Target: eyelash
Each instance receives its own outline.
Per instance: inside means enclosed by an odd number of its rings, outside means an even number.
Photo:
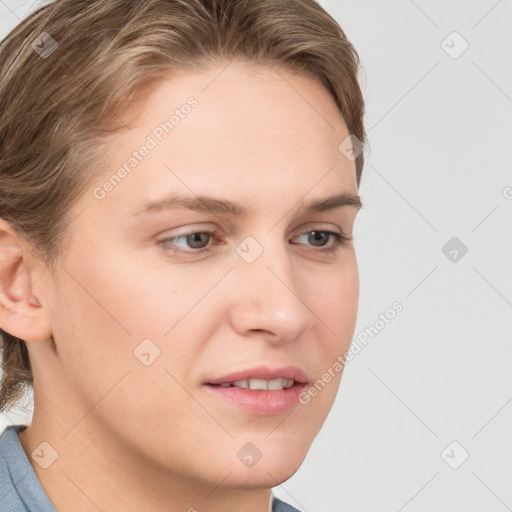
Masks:
[[[345,234],[327,230],[319,230],[315,229],[298,234],[297,237],[309,234],[314,232],[319,233],[328,233],[334,240],[333,244],[327,248],[323,248],[315,249],[314,252],[325,253],[334,253],[346,246],[353,240],[353,237]],[[218,232],[205,230],[203,231],[195,231],[178,235],[164,239],[159,242],[165,251],[174,254],[196,255],[211,250],[211,244],[204,248],[198,249],[185,250],[170,248],[165,244],[171,240],[183,238],[196,234],[205,234],[211,236],[215,236]]]

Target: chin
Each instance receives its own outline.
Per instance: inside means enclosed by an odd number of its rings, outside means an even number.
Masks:
[[[296,473],[305,458],[298,459],[292,457],[292,460],[273,460],[265,461],[261,460],[251,468],[237,467],[229,477],[229,486],[245,489],[252,489],[271,488],[280,485]]]
[[[306,457],[309,448],[309,444],[297,442],[291,443],[290,440],[278,439],[282,436],[277,436],[273,442],[261,440],[258,451],[254,446],[245,446],[238,453],[235,461],[231,460],[227,469],[231,474],[229,478],[230,485],[237,487],[249,489],[268,488],[274,487],[284,482],[297,472]]]

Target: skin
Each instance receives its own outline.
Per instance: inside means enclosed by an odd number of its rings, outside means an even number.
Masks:
[[[308,404],[279,415],[255,415],[212,398],[203,387],[205,380],[256,366],[299,366],[313,383],[348,349],[355,328],[359,285],[356,257],[352,242],[326,254],[304,232],[318,230],[342,232],[351,235],[358,208],[351,206],[305,215],[297,212],[302,203],[344,192],[357,193],[355,165],[337,149],[349,132],[329,92],[314,79],[286,69],[241,62],[221,62],[199,71],[177,72],[151,92],[135,120],[125,117],[130,129],[115,136],[105,171],[73,207],[69,237],[53,276],[33,254],[28,243],[0,219],[1,266],[0,323],[3,329],[27,341],[34,377],[34,412],[32,424],[18,437],[45,491],[59,511],[180,511],[269,511],[270,488],[284,482],[298,469],[333,404],[342,374],[338,373]],[[192,95],[199,103],[102,201],[93,196],[94,187],[101,186],[145,140],[153,129]],[[244,218],[175,208],[149,216],[133,215],[147,203],[173,191],[185,194],[206,194],[234,201],[251,211]],[[204,242],[210,250],[197,256],[185,237],[166,244],[185,253],[167,252],[159,242],[190,231],[201,232],[207,229],[219,233]],[[244,261],[234,249],[250,235],[264,250],[252,264]],[[58,458],[45,470],[30,455],[44,441],[58,451]],[[147,337],[160,349],[160,356],[146,367],[133,352]],[[236,453],[251,441],[263,455],[251,469],[241,463]],[[323,247],[335,246],[328,237]]]

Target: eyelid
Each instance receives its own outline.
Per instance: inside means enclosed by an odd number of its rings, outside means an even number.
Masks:
[[[216,227],[209,228],[202,225],[198,225],[190,228],[185,231],[174,234],[167,236],[159,241],[163,241],[175,238],[184,237],[189,236],[196,233],[205,233],[219,237],[220,233]],[[318,223],[312,225],[308,225],[301,230],[292,237],[295,238],[304,234],[308,233],[312,231],[333,231],[332,227],[327,227],[322,223]],[[339,234],[347,236],[340,227],[336,225],[336,227],[339,231]]]
[[[290,240],[303,236],[315,231],[329,234],[329,240],[335,239],[330,245],[324,246],[308,246],[310,252],[324,254],[336,254],[339,250],[348,245],[353,241],[352,235],[347,235],[337,226],[338,230],[330,229],[319,225],[305,227],[298,233],[293,236]],[[206,234],[217,240],[221,239],[218,230],[214,228],[210,229],[203,229],[196,227],[183,232],[176,234],[158,241],[165,251],[173,254],[184,255],[187,257],[193,257],[205,253],[212,252],[212,247],[219,245],[225,245],[225,242],[217,243],[211,243],[204,248],[192,249],[181,249],[171,248],[167,246],[167,241],[179,238],[185,238],[197,233]],[[304,244],[297,243],[293,245],[308,245]]]

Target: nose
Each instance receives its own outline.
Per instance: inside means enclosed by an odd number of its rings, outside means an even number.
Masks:
[[[305,331],[312,326],[315,316],[307,300],[306,281],[301,279],[299,270],[293,267],[293,262],[284,247],[277,244],[273,247],[266,246],[262,254],[251,264],[241,258],[236,262],[231,277],[233,284],[231,291],[229,317],[232,328],[242,337],[263,338],[274,344],[282,344],[295,340]],[[315,294],[309,294],[312,298]]]

